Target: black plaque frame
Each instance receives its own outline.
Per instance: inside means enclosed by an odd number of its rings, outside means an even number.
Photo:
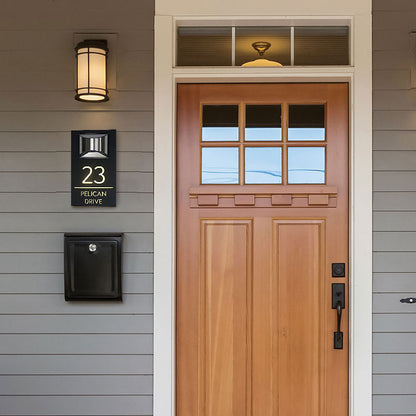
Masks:
[[[71,132],[71,206],[96,207],[111,207],[116,206],[116,130],[79,130]],[[91,149],[88,148],[91,140]],[[85,149],[83,143],[87,143]]]

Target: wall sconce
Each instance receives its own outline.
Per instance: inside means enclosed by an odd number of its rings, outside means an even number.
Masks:
[[[79,101],[88,102],[103,102],[108,100],[107,79],[107,59],[108,49],[106,40],[84,40],[75,46],[77,65],[77,85],[75,99]]]

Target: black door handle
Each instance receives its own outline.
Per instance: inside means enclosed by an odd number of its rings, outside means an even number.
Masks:
[[[342,314],[342,305],[341,301],[338,301],[336,306],[337,312],[337,330],[334,334],[334,349],[343,349],[343,332],[340,331]]]
[[[341,283],[336,284],[332,284],[332,308],[337,310],[337,330],[334,334],[334,349],[343,349],[343,332],[341,332],[342,309],[345,308],[345,284]]]

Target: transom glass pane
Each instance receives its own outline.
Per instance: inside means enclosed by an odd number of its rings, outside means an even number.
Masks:
[[[325,147],[288,147],[288,184],[325,184]]]
[[[346,26],[333,27],[327,26],[328,27],[295,27],[294,36],[294,65],[349,65],[349,28]]]
[[[246,105],[246,112],[245,141],[282,141],[281,130],[281,105]]]
[[[288,140],[291,141],[325,141],[325,109],[324,105],[289,105],[289,117]]]
[[[236,147],[202,147],[201,164],[201,184],[239,184],[239,149]]]
[[[202,141],[239,141],[238,115],[238,105],[203,105],[202,126]]]
[[[232,62],[232,37],[231,35],[232,31],[231,27],[179,27],[177,34],[177,65],[182,66],[230,66]]]
[[[290,51],[290,27],[236,27],[235,32],[235,65],[240,66],[245,63],[251,61],[256,60],[260,58],[278,62],[284,66],[291,64]],[[266,50],[262,56],[253,48],[252,44],[259,41],[270,43],[270,47]]]
[[[245,184],[269,184],[271,183],[278,184],[282,183],[282,149],[279,147],[245,147]]]

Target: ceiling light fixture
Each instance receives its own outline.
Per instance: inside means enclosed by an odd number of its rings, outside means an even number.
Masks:
[[[245,62],[247,63],[242,64],[242,66],[247,67],[251,66],[258,67],[280,67],[282,66],[279,62],[267,60],[267,59],[260,58],[253,61]],[[263,41],[253,42],[252,46],[258,53],[261,58],[270,47],[271,45],[269,42]]]

